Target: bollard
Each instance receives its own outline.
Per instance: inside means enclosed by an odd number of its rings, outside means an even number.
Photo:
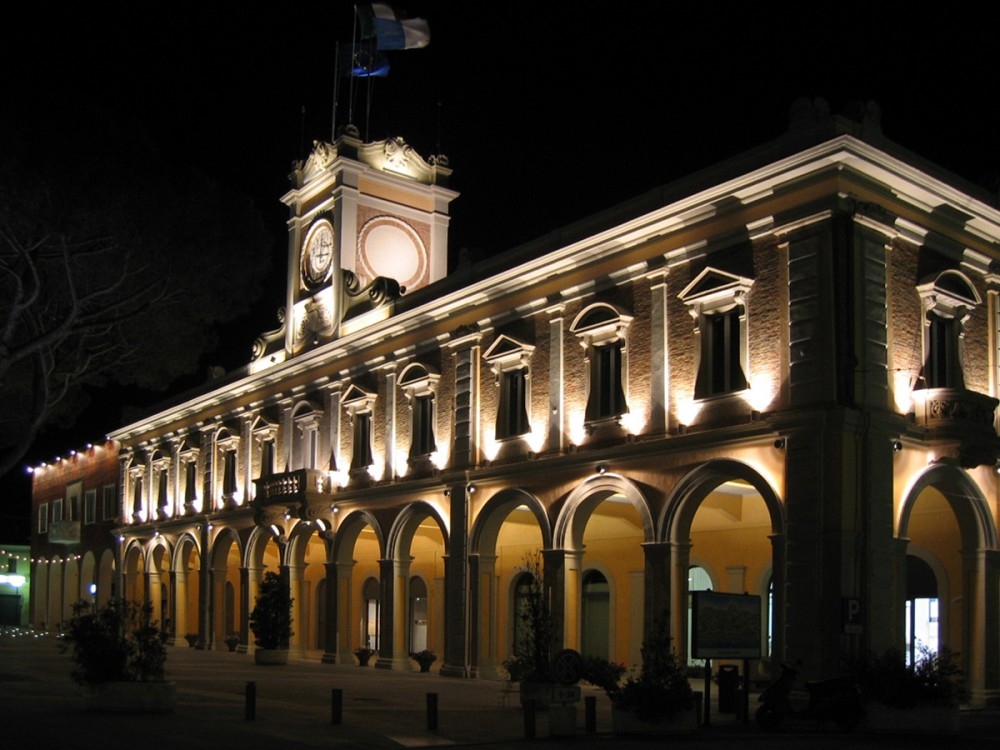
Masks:
[[[427,727],[428,731],[435,731],[438,727],[438,693],[426,693],[427,713]]]
[[[331,724],[338,725],[342,723],[343,693],[342,689],[333,688],[331,692]]]
[[[585,732],[588,734],[596,734],[596,702],[597,700],[595,696],[585,696]]]
[[[524,714],[524,728],[525,738],[530,739],[534,739],[536,735],[535,719],[536,720],[535,699],[529,699],[524,702],[523,708]]]
[[[245,720],[250,721],[255,719],[256,685],[254,681],[247,681],[245,695]]]

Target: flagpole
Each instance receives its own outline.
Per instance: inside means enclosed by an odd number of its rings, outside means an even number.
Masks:
[[[332,111],[331,140],[332,144],[336,139],[337,110],[339,89],[339,64],[340,60],[339,45],[339,40],[335,42],[335,64]]]

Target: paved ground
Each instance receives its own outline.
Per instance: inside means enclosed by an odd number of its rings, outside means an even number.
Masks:
[[[558,740],[550,738],[547,713],[538,714],[535,740],[525,739],[524,718],[515,693],[506,692],[504,683],[446,678],[433,674],[403,673],[296,660],[284,667],[257,667],[249,655],[169,647],[168,676],[178,684],[178,704],[174,714],[154,716],[97,714],[83,712],[79,687],[69,679],[70,658],[60,652],[55,637],[0,636],[0,747],[9,750],[56,748],[83,750],[131,745],[150,750],[185,748],[376,748],[474,746],[481,749],[567,745],[591,748],[649,748],[663,741],[611,736],[610,706],[602,693],[585,688],[583,694],[597,696],[597,733],[585,733],[583,703],[577,713],[575,738]],[[852,748],[939,748],[943,745],[965,748],[995,748],[1000,731],[1000,711],[964,713],[961,734],[954,738],[912,734],[893,737],[862,732],[818,731],[807,722],[789,722],[779,734],[766,734],[725,714],[713,714],[711,725],[690,736],[670,739],[671,746],[725,748],[751,743],[767,748],[808,746],[822,750],[846,750]],[[334,688],[344,691],[342,724],[331,724],[331,695]],[[245,693],[248,680],[256,683],[256,719],[245,719]],[[427,693],[438,695],[438,729],[427,730]]]

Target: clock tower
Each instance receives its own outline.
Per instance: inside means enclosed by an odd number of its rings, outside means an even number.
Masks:
[[[264,336],[254,357],[261,366],[264,353],[273,364],[391,315],[392,301],[445,277],[447,270],[447,234],[450,202],[459,195],[447,187],[451,172],[444,157],[423,158],[401,138],[363,144],[353,127],[333,143],[316,142],[309,158],[298,164],[290,177],[294,186],[281,200],[290,208],[286,310],[281,344],[276,332]]]

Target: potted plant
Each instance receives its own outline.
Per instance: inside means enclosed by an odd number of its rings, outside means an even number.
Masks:
[[[223,641],[227,647],[230,652],[234,652],[238,645],[240,639],[238,633],[228,633],[223,639]]]
[[[190,648],[195,648],[198,642],[199,638],[197,633],[187,633],[184,637],[188,643]]]
[[[958,656],[946,648],[941,648],[936,654],[924,649],[913,663],[907,664],[904,656],[899,650],[889,649],[881,656],[868,654],[859,659],[847,662],[846,672],[857,681],[865,704],[868,728],[872,731],[957,733],[959,726],[959,705],[969,698],[961,670],[956,663]]]
[[[376,650],[365,646],[359,646],[352,651],[359,662],[359,666],[364,667],[368,666],[371,657],[376,654]]]
[[[410,657],[418,663],[421,672],[429,672],[431,665],[437,658],[435,653],[427,649],[425,649],[418,652],[411,653]]]
[[[291,608],[293,601],[280,576],[276,573],[269,571],[264,576],[259,587],[256,603],[250,615],[250,627],[255,637],[255,661],[259,664],[286,664],[288,659],[288,641],[293,633],[291,626]]]
[[[687,678],[686,670],[670,648],[670,640],[664,618],[657,622],[654,630],[641,646],[642,664],[638,676],[628,676],[622,683],[619,676],[625,672],[619,665],[611,665],[605,670],[594,670],[599,685],[611,699],[613,727],[616,734],[691,732],[697,730],[697,716],[693,691]]]
[[[81,601],[74,605],[72,618],[64,635],[63,651],[72,648],[72,657],[76,665],[70,676],[85,688],[85,709],[90,710],[141,712],[172,712],[176,702],[176,685],[165,680],[166,649],[156,622],[151,619],[153,605],[130,602],[123,599],[113,599],[96,609],[87,601]]]
[[[534,700],[537,709],[546,709],[551,705],[552,692],[556,682],[553,671],[552,657],[556,639],[557,627],[545,594],[541,554],[537,552],[525,554],[524,563],[518,569],[519,574],[529,573],[530,582],[523,596],[519,598],[521,609],[516,615],[519,626],[520,643],[518,652],[504,660],[501,664],[507,673],[509,682],[520,684],[520,702],[522,706],[529,700]]]

